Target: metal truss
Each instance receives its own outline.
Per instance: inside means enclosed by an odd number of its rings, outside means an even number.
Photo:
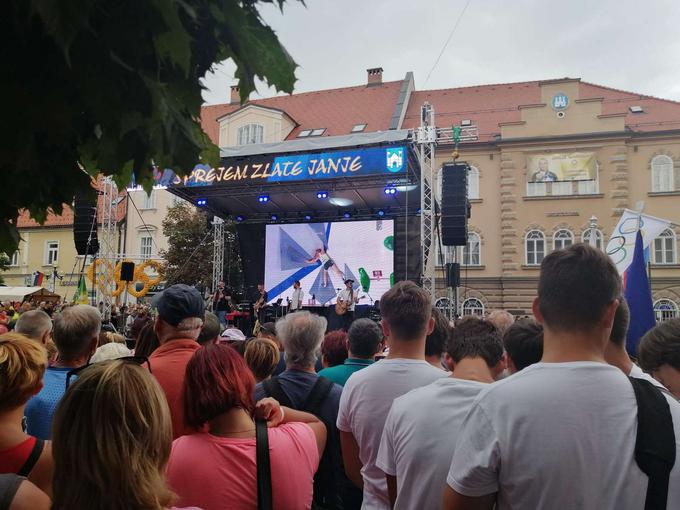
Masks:
[[[419,149],[419,163],[421,175],[420,189],[421,193],[421,254],[422,266],[421,281],[423,288],[430,293],[434,302],[436,286],[435,265],[435,235],[436,219],[435,202],[433,190],[434,182],[434,167],[436,163],[435,157],[437,142],[437,131],[435,125],[435,116],[434,107],[426,101],[421,108],[421,126],[415,130],[415,141]]]
[[[219,282],[223,280],[225,241],[225,223],[223,219],[217,216],[214,216],[212,224],[213,224],[213,261],[212,292],[216,289]]]
[[[97,303],[103,303],[102,317],[105,322],[111,319],[112,295],[115,289],[114,270],[118,257],[117,228],[117,217],[118,191],[115,183],[111,177],[105,177],[102,182],[101,197],[101,232],[99,236],[100,249],[97,258],[96,267],[98,275],[96,289]]]

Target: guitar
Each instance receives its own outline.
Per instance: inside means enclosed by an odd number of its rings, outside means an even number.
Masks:
[[[257,315],[262,307],[266,304],[263,296],[262,294],[258,300],[257,300],[253,306],[254,314]]]
[[[335,311],[338,316],[342,316],[343,315],[347,312],[350,305],[350,301],[337,301],[335,305]],[[366,296],[362,296],[359,298],[355,300],[357,301],[362,300],[366,298]]]

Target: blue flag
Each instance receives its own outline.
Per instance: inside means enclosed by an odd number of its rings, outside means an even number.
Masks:
[[[625,297],[630,309],[630,322],[626,342],[626,349],[631,356],[637,356],[637,347],[642,336],[656,325],[656,323],[644,254],[642,235],[639,230],[636,239],[633,260],[626,272],[625,291]]]

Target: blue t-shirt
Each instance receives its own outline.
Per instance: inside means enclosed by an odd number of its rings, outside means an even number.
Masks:
[[[339,385],[344,387],[345,384],[352,374],[357,371],[365,368],[373,363],[373,360],[365,359],[347,358],[342,365],[338,365],[333,367],[329,367],[319,371],[319,375],[327,378]]]
[[[30,399],[27,404],[25,410],[27,429],[27,433],[32,436],[45,440],[51,439],[51,434],[52,420],[57,406],[65,392],[66,375],[72,368],[52,367],[48,367],[45,373],[43,381],[44,385],[40,392]]]

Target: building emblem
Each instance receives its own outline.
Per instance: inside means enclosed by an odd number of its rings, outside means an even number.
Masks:
[[[403,146],[398,148],[386,149],[386,165],[388,170],[395,173],[400,171],[403,169],[404,161],[404,150]]]
[[[567,108],[569,104],[569,99],[567,95],[562,93],[559,93],[554,95],[551,101],[551,105],[554,110],[559,111],[563,110]]]

